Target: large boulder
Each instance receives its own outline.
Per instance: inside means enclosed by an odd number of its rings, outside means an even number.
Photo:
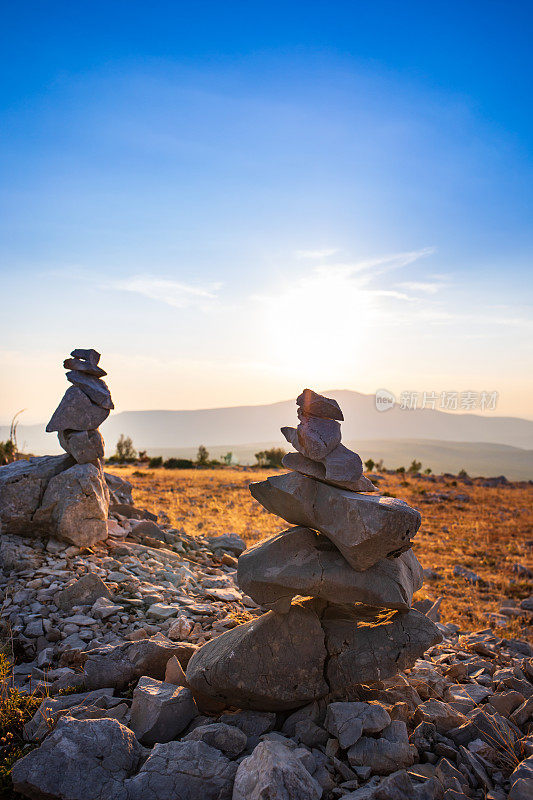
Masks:
[[[328,656],[326,678],[333,694],[343,696],[361,684],[371,684],[388,678],[413,665],[427,649],[441,641],[442,637],[434,623],[418,611],[380,611],[374,608],[359,606],[352,607],[328,605],[321,616]]]
[[[423,653],[442,638],[435,625],[419,612],[383,611],[365,606],[341,606],[314,599],[294,602],[287,614],[281,615],[271,611],[252,621],[239,626],[206,643],[191,658],[186,673],[188,683],[193,690],[235,707],[274,711],[295,708],[330,694],[338,698],[351,697],[360,684],[371,684],[395,675],[400,670],[412,666]]]
[[[47,432],[66,430],[93,430],[99,427],[108,416],[110,412],[108,408],[104,408],[92,402],[82,390],[76,386],[71,386],[65,393],[58,407],[52,416],[46,428]]]
[[[253,753],[241,762],[236,773],[232,800],[262,800],[269,798],[281,800],[321,800],[322,788],[305,767],[295,752],[283,744],[275,741],[263,741],[255,747]]]
[[[86,431],[58,431],[58,439],[61,447],[74,458],[76,462],[81,464],[94,462],[104,457],[104,441],[101,433],[97,430],[90,430]]]
[[[49,480],[37,516],[50,521],[50,529],[58,539],[80,546],[89,546],[108,537],[107,521],[109,504],[109,494],[102,470],[92,464],[77,464]]]
[[[38,457],[16,461],[0,468],[0,520],[3,532],[16,533],[28,536],[38,534],[42,528],[42,520],[37,524],[34,519],[34,515],[40,504],[47,486],[51,479],[73,466],[75,461],[68,455]]]
[[[302,604],[294,604],[288,614],[281,616],[270,612],[252,621],[239,626],[206,643],[192,656],[186,671],[187,680],[192,689],[233,706],[269,711],[296,708],[326,694],[329,689],[323,675],[326,656],[323,631],[318,616],[313,608],[307,608]]]
[[[420,513],[403,501],[395,498],[359,494],[334,487],[308,477],[296,472],[271,477],[264,481],[251,483],[250,490],[253,496],[269,511],[281,517],[291,524],[312,528],[325,534],[338,548],[352,567],[357,570],[366,570],[381,559],[401,553],[410,548],[411,542],[421,523]]]
[[[40,800],[55,798],[62,800],[109,800],[113,798],[126,798],[123,788],[123,781],[138,769],[143,756],[143,748],[137,741],[132,731],[113,719],[77,720],[64,716],[38,749],[32,751],[14,765],[12,775],[14,790],[28,797]]]
[[[182,649],[181,644],[174,645],[161,640],[149,639],[143,639],[136,642],[125,642],[118,645],[108,645],[90,650],[85,653],[83,682],[88,689],[94,689],[104,687],[113,687],[121,689],[131,682],[145,676],[163,681],[167,663],[174,654],[180,660]]]
[[[411,549],[396,558],[382,559],[364,572],[356,572],[327,537],[305,527],[296,527],[249,548],[240,557],[238,563],[238,583],[241,589],[260,605],[273,608],[280,613],[289,611],[292,597],[299,595],[316,597],[338,603],[364,603],[368,605],[405,610],[410,607],[413,595],[423,584],[422,568]]]

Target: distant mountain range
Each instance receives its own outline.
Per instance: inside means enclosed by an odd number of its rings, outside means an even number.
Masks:
[[[428,409],[403,410],[396,405],[384,413],[376,410],[374,396],[346,390],[332,390],[324,392],[338,401],[344,413],[343,440],[366,457],[383,458],[388,466],[398,466],[396,460],[406,465],[407,458],[419,458],[434,469],[451,469],[438,464],[458,463],[458,470],[477,463],[476,473],[516,475],[515,479],[533,477],[533,420],[468,413],[449,413]],[[101,427],[110,454],[121,432],[132,437],[135,447],[150,453],[189,456],[195,453],[198,445],[205,444],[215,456],[230,449],[243,462],[254,462],[253,454],[266,446],[288,446],[278,430],[282,425],[297,425],[295,402],[291,399],[273,404],[193,410],[162,410],[128,411],[113,414]],[[59,452],[56,435],[44,433],[44,425],[19,426],[18,433],[19,444],[26,450],[37,454]],[[5,439],[10,431],[0,427],[0,439]]]

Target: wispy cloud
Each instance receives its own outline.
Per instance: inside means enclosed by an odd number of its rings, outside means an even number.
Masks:
[[[221,287],[220,283],[213,283],[197,286],[148,274],[138,274],[123,279],[107,282],[105,288],[135,293],[177,308],[185,308],[195,306],[202,308],[206,308],[216,300],[217,294]]]
[[[324,248],[326,249],[308,250],[297,250],[295,254],[297,259],[310,259],[315,260],[329,257],[339,252],[338,248]]]
[[[446,281],[409,281],[400,283],[399,287],[411,292],[429,294],[435,294],[447,285]]]
[[[316,268],[316,273],[341,278],[348,278],[351,276],[366,274],[369,280],[376,275],[393,270],[405,267],[423,258],[431,255],[435,253],[435,247],[428,247],[417,250],[409,251],[391,254],[353,262],[343,263],[336,263],[328,265],[321,265]]]

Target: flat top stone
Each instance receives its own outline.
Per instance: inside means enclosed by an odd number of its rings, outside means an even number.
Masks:
[[[339,405],[334,399],[323,396],[306,387],[296,400],[297,405],[302,409],[304,413],[310,416],[322,417],[332,419],[343,421],[344,417]]]
[[[101,355],[99,352],[94,349],[90,348],[90,349],[77,348],[72,351],[70,355],[75,358],[87,361],[93,365],[98,365]]]

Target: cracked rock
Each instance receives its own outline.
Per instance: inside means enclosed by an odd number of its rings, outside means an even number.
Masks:
[[[257,544],[244,552],[238,560],[238,582],[240,587],[261,606],[274,607],[278,611],[289,611],[291,598],[296,595],[311,596],[339,603],[363,603],[374,606],[407,610],[411,604],[413,593],[422,586],[422,568],[411,549],[396,558],[382,559],[365,571],[355,572],[329,539],[307,528],[296,527]]]

